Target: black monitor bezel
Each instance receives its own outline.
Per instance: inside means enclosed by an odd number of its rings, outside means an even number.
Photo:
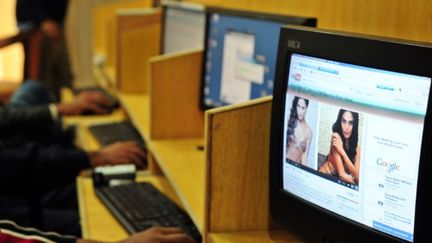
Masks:
[[[168,53],[165,53],[165,41],[166,21],[166,12],[168,8],[180,9],[183,10],[185,9],[193,11],[201,12],[206,15],[206,9],[205,5],[200,4],[196,3],[191,3],[178,1],[174,1],[170,0],[172,1],[162,1],[161,5],[162,11],[161,30],[160,49],[159,54],[164,55]],[[203,8],[201,9],[203,10],[196,10],[189,7],[187,6],[189,5],[195,5]]]
[[[291,26],[283,27],[281,31],[275,79],[275,83],[272,107],[272,115],[270,145],[270,171],[269,175],[270,209],[273,220],[293,230],[306,239],[315,242],[406,242],[350,220],[312,204],[285,191],[282,185],[282,168],[283,120],[284,102],[286,97],[288,68],[290,64],[290,56],[295,53],[322,58],[330,60],[422,76],[432,77],[432,45],[425,43],[418,43],[399,40],[328,31],[304,27]],[[422,242],[428,239],[427,221],[431,211],[428,206],[432,205],[428,185],[432,185],[431,177],[427,173],[431,171],[431,155],[427,152],[431,143],[432,133],[431,126],[426,126],[431,122],[431,99],[429,98],[423,134],[419,170],[416,206],[414,237],[415,242]],[[287,46],[289,40],[298,42],[294,45]]]
[[[204,91],[205,85],[206,65],[207,59],[208,42],[210,22],[210,16],[215,13],[220,14],[240,17],[253,18],[261,20],[277,21],[280,22],[313,27],[317,26],[317,18],[311,17],[284,15],[266,13],[249,11],[244,11],[240,10],[230,9],[215,7],[206,7],[206,19],[205,38],[202,67],[201,81],[200,94],[200,109],[204,111],[209,109],[216,108],[216,106],[210,106],[205,103],[205,95]]]

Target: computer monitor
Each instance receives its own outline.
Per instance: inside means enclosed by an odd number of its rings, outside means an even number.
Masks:
[[[427,225],[430,220],[432,179],[430,144],[432,139],[430,93],[432,70],[432,45],[397,40],[326,31],[303,27],[285,27],[281,32],[273,98],[270,149],[270,208],[273,219],[313,242],[422,242],[430,238]]]
[[[206,39],[205,43],[201,97],[201,108],[205,109],[243,102],[248,100],[272,94],[277,51],[280,29],[284,24],[293,24],[315,26],[317,22],[316,18],[298,17],[229,10],[225,9],[207,8],[207,15]]]
[[[162,53],[165,54],[192,49],[204,47],[205,16],[205,8],[202,4],[173,1],[162,1],[163,11],[163,20]]]

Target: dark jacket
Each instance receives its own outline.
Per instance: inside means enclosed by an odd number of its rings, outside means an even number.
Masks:
[[[48,106],[42,105],[29,108],[0,108],[0,186],[0,193],[5,193],[9,194],[18,191],[22,194],[22,190],[51,189],[74,181],[80,170],[90,167],[88,155],[85,152],[76,148],[71,144],[62,144],[57,142],[48,143],[46,138],[42,143],[31,134],[37,134],[41,131],[50,131],[46,128],[55,127]],[[44,137],[50,137],[49,133]]]
[[[52,125],[53,121],[48,105],[42,105],[36,106],[22,108],[0,107],[0,138],[6,134],[14,133],[19,132],[25,132],[30,131],[36,128],[36,129],[46,125]]]
[[[37,26],[44,20],[51,19],[59,23],[63,23],[67,10],[68,0],[17,0],[16,5],[16,17],[18,22],[31,22]]]

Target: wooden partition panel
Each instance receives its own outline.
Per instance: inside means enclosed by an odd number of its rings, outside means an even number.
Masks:
[[[152,6],[152,0],[118,0],[116,1],[107,1],[103,3],[96,4],[92,11],[92,35],[93,51],[97,53],[101,53],[105,55],[107,59],[107,65],[115,66],[115,55],[116,49],[115,39],[116,29],[115,25],[116,13],[118,9],[125,8],[147,8]]]
[[[203,54],[203,50],[193,50],[155,57],[149,60],[150,100],[150,114],[151,119],[150,126],[150,139],[183,138],[203,138],[204,128],[204,116],[199,107],[200,98],[201,80],[202,60]]]
[[[149,58],[155,56],[159,55],[160,49],[161,17],[161,13],[159,9],[131,9],[119,12],[117,18],[117,62],[116,78],[117,85],[120,91],[128,93],[147,93],[148,82],[147,63]]]
[[[210,110],[206,112],[206,151],[207,171],[206,218],[207,232],[222,232],[264,230],[269,229],[271,225],[269,206],[268,177],[269,148],[271,102],[271,96],[251,101],[245,104]]]
[[[312,16],[318,18],[318,27],[323,28],[347,31],[398,38],[421,41],[432,42],[432,1],[428,0],[417,0],[413,1],[403,0],[365,0],[361,1],[349,0],[304,0],[300,1],[292,0],[238,0],[234,1],[216,0],[189,0],[192,2],[204,3],[202,4],[255,11],[305,16]]]

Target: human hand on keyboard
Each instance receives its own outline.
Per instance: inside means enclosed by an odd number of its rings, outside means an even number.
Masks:
[[[133,235],[120,243],[169,243],[191,243],[196,242],[192,238],[179,229],[171,227],[155,227]]]
[[[60,115],[80,115],[84,113],[104,114],[109,113],[111,109],[113,104],[105,95],[100,92],[96,91],[83,91],[78,94],[72,102],[68,103],[63,103],[57,104],[57,109]]]
[[[189,236],[179,229],[170,227],[154,227],[139,233],[132,235],[128,238],[117,243],[194,243],[195,241]],[[77,243],[96,243],[95,241],[79,239],[78,238]]]
[[[90,153],[90,162],[93,167],[104,165],[127,164],[135,164],[139,168],[144,167],[144,163],[146,159],[146,154],[138,144],[134,142],[117,142],[107,146],[96,152]]]

